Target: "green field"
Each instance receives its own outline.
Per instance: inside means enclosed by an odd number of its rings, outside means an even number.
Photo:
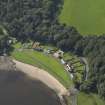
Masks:
[[[78,101],[78,105],[105,105],[105,100],[104,102],[101,98],[100,99],[98,95],[94,94],[86,94],[81,92],[78,94],[77,103]]]
[[[66,23],[66,24],[71,26],[75,26],[77,29],[82,35],[95,34],[99,35],[105,33],[105,0],[64,0],[64,6],[61,12],[61,14],[59,18],[59,19],[61,23]]]
[[[69,88],[69,87],[72,82],[72,80],[71,82],[68,74],[64,69],[63,65],[61,65],[59,61],[51,56],[49,55],[45,55],[44,53],[35,51],[34,51],[25,50],[21,52],[19,51],[14,51],[12,54],[13,57],[18,60],[25,63],[30,64],[34,66],[40,67],[41,68],[47,71],[58,79],[62,84],[68,88]]]

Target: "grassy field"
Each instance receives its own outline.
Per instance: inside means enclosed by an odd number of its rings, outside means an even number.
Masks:
[[[77,97],[78,101],[78,105],[105,105],[105,100],[104,102],[101,98],[100,99],[98,95],[92,94],[87,94],[80,92],[78,95],[78,99]]]
[[[29,50],[31,51],[24,50],[26,51],[19,52],[21,51],[14,51],[12,54],[13,57],[18,60],[25,63],[30,64],[34,66],[40,67],[41,68],[47,71],[57,78],[60,82],[68,88],[69,88],[69,87],[72,82],[71,82],[68,74],[64,69],[63,65],[61,65],[59,61],[51,56],[50,55],[46,55],[41,52],[33,51]]]
[[[60,16],[59,19],[61,23],[66,23],[66,24],[71,26],[75,26],[79,32],[83,35],[91,34],[95,34],[99,35],[105,33],[105,0],[64,0],[64,6]]]

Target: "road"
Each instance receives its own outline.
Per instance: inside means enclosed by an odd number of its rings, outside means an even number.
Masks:
[[[85,68],[86,74],[85,80],[89,79],[88,78],[89,66],[87,61],[85,57],[80,57],[80,58],[83,62],[85,64]]]

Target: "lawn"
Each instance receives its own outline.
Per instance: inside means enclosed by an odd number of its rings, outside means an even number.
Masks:
[[[41,68],[47,71],[59,80],[62,84],[68,88],[69,88],[69,87],[72,82],[71,82],[68,74],[64,69],[63,65],[61,65],[59,61],[51,56],[49,55],[45,55],[44,53],[30,50],[25,50],[21,52],[22,51],[16,51],[16,50],[12,53],[12,57],[13,57],[18,60],[25,63],[30,64],[34,66],[40,67]]]
[[[71,26],[75,26],[79,32],[83,35],[94,34],[99,35],[105,33],[105,0],[64,0],[64,5],[60,15],[59,19],[61,23],[66,23],[66,24]]]

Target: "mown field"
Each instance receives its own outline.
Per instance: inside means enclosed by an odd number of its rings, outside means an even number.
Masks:
[[[105,33],[105,0],[64,0],[64,6],[61,12],[61,14],[59,18],[60,22],[62,23],[66,23],[66,24],[71,26],[75,26],[79,32],[83,35],[92,34],[92,35],[95,34],[100,35],[104,33]]]

